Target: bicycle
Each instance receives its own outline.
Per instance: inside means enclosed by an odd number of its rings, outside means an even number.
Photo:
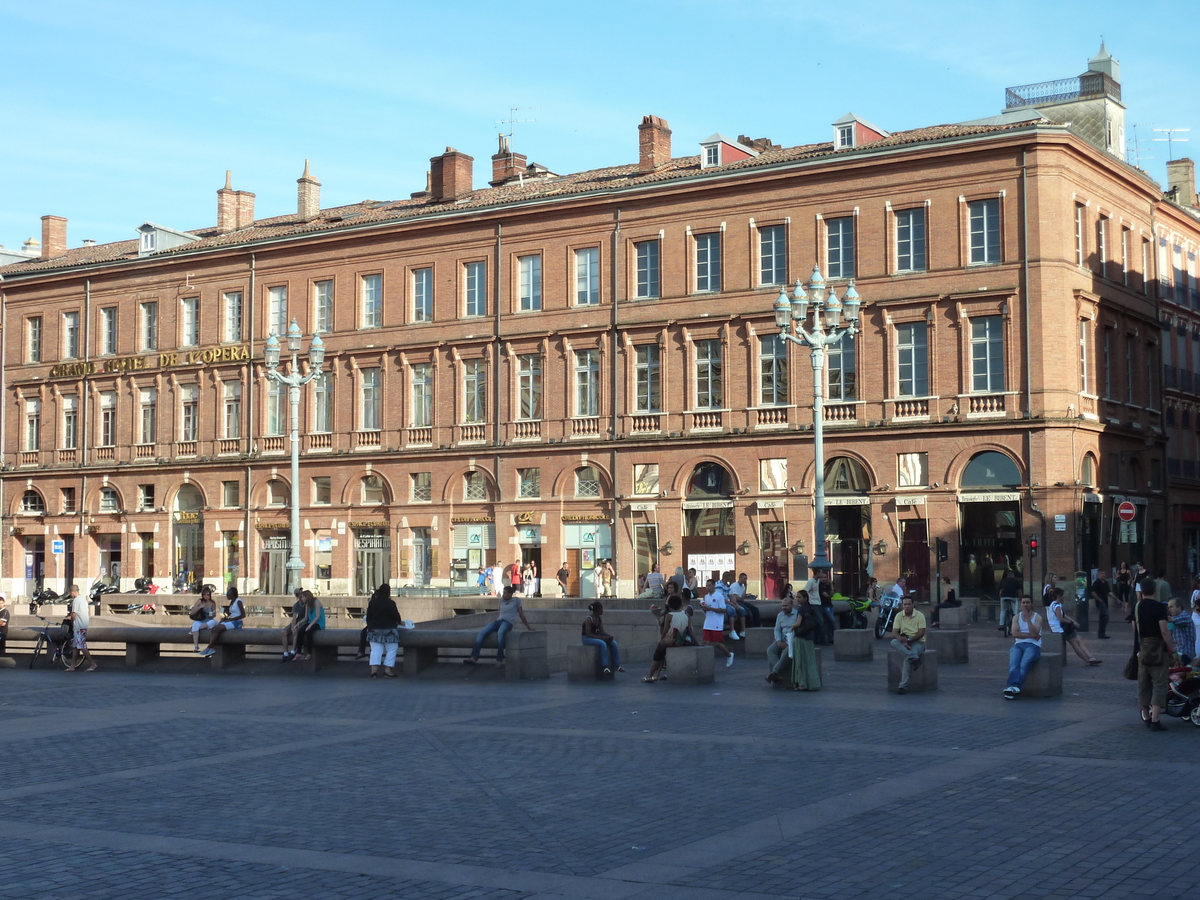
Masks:
[[[39,635],[28,668],[33,669],[44,648],[49,656],[51,665],[61,663],[66,670],[72,668],[71,651],[73,629],[60,626],[52,630],[49,620],[41,616],[37,616],[45,623],[42,631]]]

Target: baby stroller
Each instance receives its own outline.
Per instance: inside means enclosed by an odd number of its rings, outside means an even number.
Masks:
[[[1171,670],[1165,709],[1167,715],[1188,720],[1194,725],[1200,727],[1200,673],[1189,667],[1180,666]]]

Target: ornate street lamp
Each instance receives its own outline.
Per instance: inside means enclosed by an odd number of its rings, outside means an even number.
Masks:
[[[293,319],[286,336],[291,357],[290,374],[285,375],[278,371],[281,352],[280,343],[274,332],[270,333],[264,348],[264,360],[268,377],[288,387],[290,406],[291,472],[291,503],[290,550],[286,565],[286,590],[290,595],[300,584],[300,574],[304,566],[299,554],[300,539],[299,516],[299,436],[298,428],[300,395],[300,387],[322,377],[325,349],[319,333],[313,334],[308,353],[310,368],[306,375],[300,374],[299,357],[303,336],[297,321]]]
[[[786,288],[782,290],[773,307],[781,338],[811,349],[814,398],[813,406],[816,546],[814,559],[809,566],[815,570],[831,569],[831,564],[826,556],[823,425],[825,348],[840,343],[844,336],[852,338],[857,333],[861,300],[851,279],[840,300],[832,288],[827,288],[818,266],[814,266],[812,276],[806,286],[797,280],[792,299],[788,298]],[[806,327],[810,304],[812,308],[812,322]]]

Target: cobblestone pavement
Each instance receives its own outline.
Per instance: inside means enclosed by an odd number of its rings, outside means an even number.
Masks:
[[[674,898],[1166,898],[1195,897],[1195,786],[1200,778],[1200,728],[1172,719],[1165,734],[1147,732],[1138,719],[1133,685],[1119,677],[1127,642],[1113,640],[1104,667],[1066,666],[1062,698],[1008,702],[1001,698],[1008,642],[982,628],[972,630],[971,664],[941,667],[938,693],[888,695],[883,643],[873,663],[827,663],[826,690],[802,695],[766,687],[764,662],[739,659],[710,686],[643,685],[633,670],[615,684],[483,681],[451,667],[413,679],[371,681],[347,662],[312,679],[274,674],[261,660],[240,674],[213,675],[192,659],[160,671],[127,672],[112,658],[95,674],[0,668],[0,899],[209,898],[493,898],[503,900]]]

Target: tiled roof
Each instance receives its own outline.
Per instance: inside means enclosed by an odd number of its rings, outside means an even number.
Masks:
[[[142,258],[150,260],[168,259],[174,254],[227,247],[354,226],[501,206],[506,204],[588,194],[592,192],[660,184],[703,174],[698,156],[677,157],[653,172],[641,172],[636,163],[482,188],[457,202],[434,201],[427,196],[394,201],[368,201],[321,210],[315,219],[305,222],[295,213],[255,221],[251,226],[219,235],[214,226],[188,231],[199,240]],[[822,157],[864,152],[943,139],[993,133],[1028,127],[1031,123],[1022,121],[1009,124],[941,125],[900,132],[856,149],[834,150],[832,141],[763,151],[754,157],[702,170],[709,178],[730,172]],[[24,261],[0,267],[0,275],[14,275],[138,259],[138,240],[131,240],[73,248],[53,258]]]

